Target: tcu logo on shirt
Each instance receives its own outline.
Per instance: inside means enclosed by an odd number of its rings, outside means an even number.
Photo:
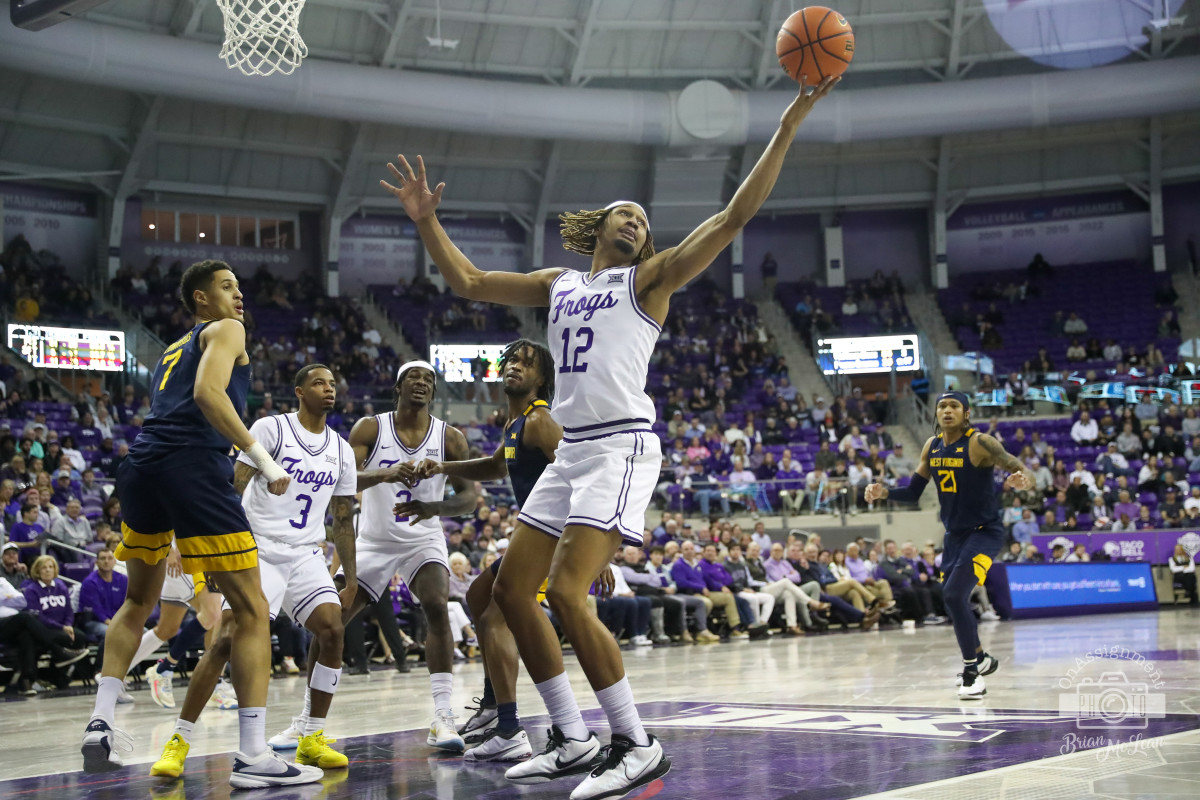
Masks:
[[[40,598],[41,606],[43,611],[55,607],[66,607],[67,598],[63,596],[44,596]]]

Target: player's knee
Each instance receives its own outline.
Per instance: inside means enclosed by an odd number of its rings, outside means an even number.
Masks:
[[[225,625],[217,635],[212,644],[212,649],[214,653],[214,657],[221,661],[228,661],[232,651],[232,644],[235,625]]]
[[[586,605],[586,598],[562,582],[551,579],[547,587],[546,598],[553,612],[560,620],[571,615],[579,608]]]
[[[449,625],[449,615],[447,607],[447,598],[443,597],[439,602],[437,598],[422,602],[427,623],[432,627],[437,626]]]

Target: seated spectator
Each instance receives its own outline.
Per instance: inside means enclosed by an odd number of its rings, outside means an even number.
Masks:
[[[47,539],[80,549],[84,549],[93,541],[93,534],[90,522],[83,515],[80,501],[73,497],[68,501],[65,514],[61,516],[52,524]],[[54,548],[62,554],[62,560],[75,562],[81,560],[85,557],[64,548]]]
[[[1065,357],[1068,362],[1081,362],[1086,360],[1087,355],[1086,350],[1083,346],[1077,339],[1073,339],[1066,350]]]
[[[1034,477],[1034,485],[1033,490],[1045,497],[1049,497],[1055,492],[1052,472],[1043,464],[1039,458],[1034,457],[1029,460],[1028,466]]]
[[[82,583],[79,596],[79,609],[77,616],[81,630],[90,642],[102,642],[113,617],[125,600],[128,583],[127,577],[114,569],[116,562],[113,552],[106,547],[97,552],[95,570],[86,577]]]
[[[1152,530],[1157,527],[1156,520],[1154,519],[1149,506],[1140,506],[1139,511],[1139,516],[1135,521],[1137,530]]]
[[[33,502],[26,502],[22,505],[21,514],[21,521],[15,524],[9,532],[9,541],[20,549],[22,561],[26,564],[32,563],[40,551],[41,543],[45,536],[45,528],[38,522],[39,506]]]
[[[1097,494],[1092,498],[1092,502],[1088,509],[1088,514],[1092,517],[1094,529],[1100,529],[1109,528],[1113,521],[1113,514],[1103,495]]]
[[[812,566],[818,578],[822,592],[843,599],[860,611],[864,611],[875,606],[875,597],[860,583],[851,577],[839,578],[831,568],[832,558],[830,551],[821,551],[815,543],[810,541],[805,547],[805,557]]]
[[[844,556],[844,560],[839,560],[838,555],[841,551],[834,550],[831,566],[835,575],[839,574],[837,566],[842,563],[850,577],[862,584],[885,611],[895,606],[894,596],[890,584],[885,580],[878,579],[873,575],[877,565],[869,560],[860,558],[861,550],[860,544],[856,542],[848,543]]]
[[[1075,478],[1079,478],[1080,482],[1087,488],[1090,493],[1096,491],[1096,479],[1092,472],[1086,469],[1085,463],[1082,458],[1075,461],[1075,470],[1068,474],[1069,480],[1073,483]]]
[[[1132,471],[1126,458],[1119,452],[1117,443],[1113,441],[1108,443],[1106,450],[1097,459],[1096,466],[1099,471],[1109,476],[1131,475]]]
[[[1009,545],[1008,549],[1000,555],[999,560],[1005,563],[1018,563],[1022,556],[1023,544],[1017,541],[1012,541]]]
[[[1063,334],[1075,336],[1087,333],[1088,329],[1086,322],[1079,317],[1076,312],[1072,311],[1063,325]]]
[[[67,585],[59,576],[58,563],[52,555],[38,556],[30,568],[31,577],[22,584],[22,591],[25,597],[27,609],[51,630],[60,632],[66,636],[70,643],[75,643],[77,639],[73,625],[74,610]]]
[[[14,542],[10,541],[3,544],[2,555],[0,559],[0,579],[4,580],[14,589],[18,590],[28,577],[28,567],[20,560],[21,548]]]
[[[838,460],[837,455],[831,450],[829,441],[821,441],[817,451],[814,455],[814,465],[827,472],[832,469]],[[785,451],[785,455],[790,459],[791,451]]]
[[[879,568],[890,584],[897,602],[906,618],[915,619],[920,623],[939,624],[945,620],[934,613],[932,597],[928,588],[918,581],[915,568],[907,560],[902,557],[894,540],[889,539],[884,541],[884,553],[880,561]]]
[[[1032,542],[1032,536],[1040,534],[1040,528],[1038,523],[1031,508],[1023,508],[1021,519],[1012,526],[1011,534],[1014,541],[1023,544],[1027,544]],[[1053,517],[1053,512],[1049,512]]]
[[[756,496],[760,489],[757,484],[757,479],[754,473],[745,468],[744,461],[739,457],[734,457],[733,462],[734,468],[729,475],[729,481],[728,496],[742,501],[750,512],[757,514]],[[728,503],[724,503],[723,508],[727,507]]]
[[[1065,557],[1064,561],[1070,563],[1088,562],[1091,560],[1086,549],[1086,545],[1082,543],[1078,543],[1074,547],[1071,553]]]
[[[459,550],[451,551],[448,562],[450,567],[449,586],[449,598],[458,602],[465,607],[466,603],[467,592],[471,584],[477,576],[471,574],[471,567],[469,558]],[[461,541],[461,530],[457,536]]]
[[[1003,509],[1001,520],[1002,524],[1011,531],[1014,526],[1022,520],[1024,508],[1020,496],[1014,496],[1010,504]]]
[[[1140,458],[1142,451],[1141,439],[1134,431],[1133,423],[1129,422],[1124,422],[1121,433],[1118,434],[1115,440],[1118,452],[1128,459],[1133,458]]]
[[[1173,459],[1184,456],[1186,448],[1182,437],[1177,433],[1172,425],[1167,424],[1163,426],[1161,433],[1154,439],[1153,452],[1161,458]]]
[[[1099,428],[1097,423],[1092,420],[1088,411],[1081,411],[1079,419],[1071,426],[1070,436],[1078,445],[1089,446],[1098,444],[1099,436]]]
[[[1176,527],[1181,525],[1186,511],[1176,488],[1172,488],[1165,492],[1163,498],[1157,507],[1157,511],[1165,527]]]
[[[103,487],[95,481],[95,471],[90,468],[83,470],[81,481],[77,491],[79,498],[84,501],[91,500],[98,504],[102,504],[105,499],[105,495]]]
[[[1055,511],[1051,510],[1045,510],[1042,521],[1039,526],[1039,533],[1047,533],[1060,532],[1062,528],[1061,524],[1058,522]]]
[[[905,455],[903,442],[897,442],[893,450],[885,460],[886,477],[889,485],[896,485],[896,481],[902,478],[911,478],[915,471],[916,464],[914,459]]]
[[[1123,357],[1123,352],[1121,347],[1114,339],[1110,338],[1107,343],[1102,352],[1102,356],[1104,360],[1114,362],[1120,362]]]
[[[727,622],[731,628],[739,627],[742,623],[734,596],[726,586],[719,586],[715,590],[710,589],[708,580],[702,568],[704,561],[698,557],[694,543],[686,540],[680,547],[680,554],[671,567],[671,577],[674,581],[678,591],[682,594],[706,597],[712,603],[714,608],[721,608],[725,613]],[[712,553],[715,559],[715,547]]]
[[[1066,556],[1065,548],[1063,544],[1054,544],[1052,547],[1051,556],[1048,563],[1061,563],[1065,562]]]
[[[1132,532],[1137,530],[1136,523],[1131,519],[1127,513],[1120,513],[1116,521],[1112,523],[1110,530],[1114,532]]]
[[[60,669],[88,657],[87,647],[72,647],[71,640],[60,631],[50,629],[29,611],[27,597],[5,580],[0,580],[0,643],[16,656],[20,676],[17,680],[17,695],[28,698],[37,694],[34,683],[38,673],[37,664],[40,653],[49,653],[54,667]]]
[[[1128,516],[1130,520],[1136,520],[1140,515],[1140,504],[1133,500],[1129,490],[1123,489],[1118,492],[1117,497],[1117,501],[1113,506],[1113,514],[1119,517],[1123,514]]]

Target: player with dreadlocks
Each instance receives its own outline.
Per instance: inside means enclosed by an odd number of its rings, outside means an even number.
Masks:
[[[942,394],[936,402],[937,433],[926,442],[917,468],[908,487],[890,489],[876,482],[864,490],[867,503],[883,499],[916,504],[933,474],[938,478],[936,483],[945,535],[941,567],[944,604],[952,621],[964,664],[958,693],[959,699],[978,699],[987,693],[982,676],[993,673],[999,665],[998,660],[984,651],[978,635],[978,624],[969,604],[974,586],[983,585],[989,568],[1004,544],[1005,533],[1000,518],[993,475],[996,467],[1009,472],[1003,487],[1023,491],[1034,486],[1034,477],[1019,459],[1007,452],[995,437],[978,431],[971,425],[969,399],[964,393],[955,391]]]
[[[522,506],[547,465],[553,461],[563,430],[551,417],[549,403],[553,395],[555,374],[552,353],[544,346],[522,338],[507,346],[498,364],[508,402],[508,418],[502,442],[492,456],[465,461],[445,462],[424,461],[417,468],[421,479],[440,473],[473,481],[489,481],[510,478],[517,503]],[[521,726],[516,707],[516,681],[519,656],[516,643],[499,606],[492,599],[492,589],[502,559],[498,559],[471,584],[466,599],[475,623],[484,663],[485,679],[483,696],[475,713],[459,731],[468,747],[463,758],[473,761],[518,761],[533,755],[528,736]]]

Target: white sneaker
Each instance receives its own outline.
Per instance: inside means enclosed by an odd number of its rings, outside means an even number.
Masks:
[[[1001,620],[999,616],[996,612],[988,610],[990,611],[984,611],[981,615],[981,621],[996,621]]]
[[[627,737],[619,734],[613,734],[605,759],[576,788],[570,795],[570,800],[599,800],[603,798],[619,798],[665,775],[671,768],[671,762],[665,755],[657,738],[650,735],[648,745],[640,747]]]
[[[164,708],[175,708],[172,683],[173,673],[161,675],[157,672],[157,663],[147,669],[144,675],[149,684],[152,698],[154,702]]]
[[[86,728],[82,741],[81,750],[84,760],[84,772],[97,773],[112,771],[123,767],[123,761],[118,751],[133,752],[133,741],[129,734],[114,728],[102,718],[92,718]]]
[[[318,782],[324,775],[324,771],[319,768],[291,763],[286,760],[269,748],[253,759],[238,751],[235,755],[233,770],[230,776],[230,785],[234,788],[260,788],[274,786],[304,784]]]
[[[494,706],[488,707],[483,705],[482,700],[474,697],[477,706],[466,707],[469,710],[473,709],[475,713],[469,718],[465,724],[458,729],[458,733],[466,739],[469,735],[483,732],[495,726],[498,721],[498,709]]]
[[[269,739],[268,744],[272,749],[279,750],[293,750],[297,748],[300,740],[303,736],[303,727],[304,721],[303,717],[294,717],[288,728]]]
[[[982,677],[977,676],[971,685],[959,685],[957,692],[959,699],[978,699],[983,697],[986,693],[985,683]]]
[[[653,641],[648,637],[644,635],[639,635],[632,637],[631,642],[634,646],[641,647],[648,647],[653,646]]]
[[[282,660],[282,665],[283,671],[287,674],[297,674],[301,671],[291,656],[285,656]]]
[[[238,704],[235,691],[229,681],[223,679],[220,680],[208,702],[210,704],[224,710],[237,710]]]
[[[514,766],[508,769],[505,776],[510,781],[520,784],[534,784],[546,782],[558,778],[587,772],[594,767],[593,760],[600,753],[601,747],[595,734],[590,732],[587,740],[568,739],[555,724],[549,730],[547,745],[544,750],[523,763]]]
[[[1000,663],[998,659],[988,653],[984,653],[982,659],[978,663],[977,668],[980,676],[985,676],[993,674],[998,668]]]
[[[122,684],[117,699],[117,704],[132,704],[135,702],[133,696],[129,693],[125,684]]]
[[[428,745],[435,748],[457,752],[462,752],[465,747],[463,739],[456,730],[454,723],[455,717],[452,713],[445,711],[438,711],[430,725],[427,741]]]
[[[531,757],[533,753],[527,734],[523,729],[519,729],[514,732],[506,734],[500,732],[495,728],[491,728],[478,746],[468,749],[464,754],[464,761],[487,761],[491,762],[512,761],[522,761]]]

